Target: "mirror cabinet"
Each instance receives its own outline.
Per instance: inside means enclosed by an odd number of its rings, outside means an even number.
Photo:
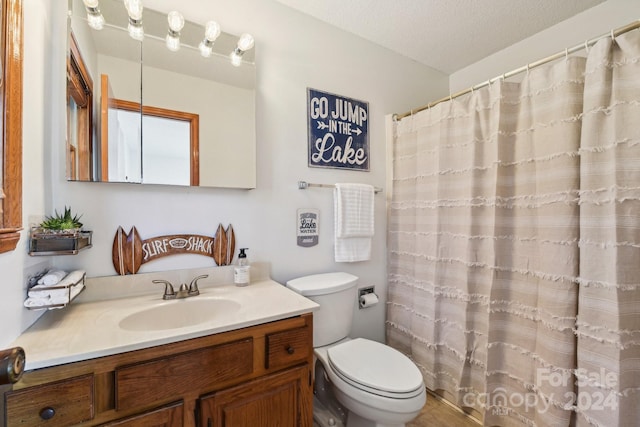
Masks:
[[[254,49],[246,51],[239,66],[233,64],[230,57],[240,38],[222,31],[211,46],[212,51],[206,58],[198,47],[205,37],[205,23],[185,22],[178,33],[179,46],[170,48],[166,40],[170,33],[167,14],[144,8],[141,19],[144,37],[132,38],[128,28],[130,17],[121,0],[99,0],[99,12],[104,18],[104,25],[98,30],[89,26],[87,9],[82,0],[70,0],[67,69],[67,127],[66,160],[67,179],[74,181],[115,182],[255,189],[256,173],[255,98],[256,65]]]

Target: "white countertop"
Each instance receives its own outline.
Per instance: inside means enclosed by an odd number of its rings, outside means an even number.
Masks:
[[[161,288],[152,294],[100,301],[74,302],[64,309],[48,311],[10,345],[24,348],[26,356],[26,370],[30,370],[105,356],[252,326],[315,311],[320,307],[312,301],[271,280],[261,280],[244,287],[224,284],[200,288],[200,295],[183,299],[163,301]],[[121,328],[119,324],[122,319],[145,308],[163,304],[180,304],[184,301],[200,299],[219,299],[237,301],[238,307],[227,312],[223,309],[211,316],[211,319],[195,325],[170,329],[133,331]]]

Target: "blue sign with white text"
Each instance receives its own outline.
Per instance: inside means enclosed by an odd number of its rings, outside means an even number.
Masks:
[[[368,112],[368,103],[361,101],[308,88],[308,135],[309,139],[308,162],[310,167],[316,167],[350,169],[368,171],[369,167]]]

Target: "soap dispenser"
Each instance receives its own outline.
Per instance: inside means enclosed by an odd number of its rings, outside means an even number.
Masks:
[[[247,286],[250,282],[250,268],[246,253],[249,248],[240,248],[240,252],[238,258],[238,263],[234,270],[234,283],[238,286]]]

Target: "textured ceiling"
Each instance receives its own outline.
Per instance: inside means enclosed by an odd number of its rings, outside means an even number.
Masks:
[[[445,73],[450,74],[502,49],[605,1],[601,0],[275,0],[283,4],[373,42]]]

